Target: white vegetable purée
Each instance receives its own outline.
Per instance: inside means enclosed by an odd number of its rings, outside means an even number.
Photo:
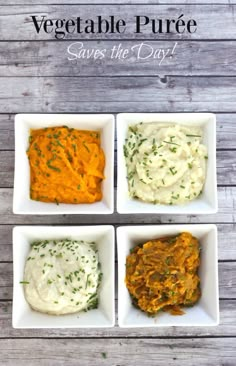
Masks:
[[[23,281],[26,300],[34,310],[45,313],[58,315],[72,313],[97,307],[98,303],[98,288],[102,276],[96,246],[94,242],[77,241],[67,239],[63,240],[52,241],[47,240],[33,243],[32,248],[27,259],[25,266],[24,281]]]
[[[155,204],[181,204],[195,199],[201,194],[205,180],[206,172],[207,148],[202,144],[203,132],[201,128],[183,126],[178,124],[160,123],[151,122],[153,123],[141,123],[129,127],[128,135],[124,147],[124,152],[127,168],[127,176],[130,196],[146,202],[151,202]]]

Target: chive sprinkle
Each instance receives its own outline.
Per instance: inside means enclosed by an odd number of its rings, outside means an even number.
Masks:
[[[174,145],[181,146],[179,144],[167,141],[163,140],[164,143],[165,141],[165,143]]]
[[[187,137],[202,137],[200,135],[186,134]]]
[[[172,175],[178,174],[177,173],[177,171],[173,170],[176,168],[172,167],[168,169],[170,170],[170,171]]]
[[[84,141],[83,143],[84,148],[85,147],[88,152],[90,152],[89,148],[88,147]]]
[[[47,167],[55,171],[60,172],[61,172],[60,168],[56,167],[52,165],[51,164],[52,159],[51,159],[47,161]]]

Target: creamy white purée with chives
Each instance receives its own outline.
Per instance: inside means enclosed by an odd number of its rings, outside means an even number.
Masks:
[[[23,282],[26,300],[34,310],[45,313],[59,315],[73,313],[97,307],[98,299],[98,287],[102,277],[95,242],[78,241],[66,239],[67,240],[46,240],[33,243],[25,265],[24,280]]]
[[[155,204],[181,204],[195,199],[201,194],[205,179],[206,171],[207,149],[202,143],[203,133],[202,129],[198,127],[190,127],[172,123],[140,123],[129,127],[128,135],[124,147],[124,153],[126,161],[127,171],[127,176],[130,196],[146,202],[151,202]]]

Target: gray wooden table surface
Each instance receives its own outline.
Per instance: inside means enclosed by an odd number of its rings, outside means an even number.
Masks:
[[[189,0],[157,1],[151,0],[119,1],[103,0],[99,6],[98,1],[68,0],[61,2],[57,0],[0,0],[0,365],[130,365],[180,365],[184,366],[199,365],[236,365],[236,200],[236,6],[233,1],[219,0],[198,0],[196,4]],[[217,223],[219,237],[220,326],[215,327],[185,327],[121,329],[117,326],[110,329],[30,329],[13,329],[11,325],[13,271],[12,266],[12,229],[14,225],[31,224],[104,224],[125,225],[129,224],[186,223]],[[215,112],[217,116],[217,167],[219,212],[214,215],[192,216],[126,215],[86,216],[17,216],[12,213],[13,176],[14,164],[14,114],[19,113],[87,113],[150,112],[197,112],[204,111]],[[101,14],[105,16],[114,15],[131,20],[134,14],[164,17],[176,16],[182,13],[199,21],[198,31],[191,36],[180,37],[175,35],[155,37],[147,31],[142,34],[142,40],[156,47],[172,48],[175,41],[179,43],[174,57],[161,66],[154,60],[138,62],[132,55],[125,60],[80,60],[75,64],[67,61],[67,47],[72,41],[83,41],[87,48],[110,48],[121,43],[128,48],[141,40],[129,30],[119,39],[118,35],[86,37],[73,37],[57,42],[52,35],[37,35],[33,30],[28,16],[44,14],[53,18],[77,15],[86,18]]]

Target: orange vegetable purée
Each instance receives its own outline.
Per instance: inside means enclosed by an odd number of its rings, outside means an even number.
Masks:
[[[150,241],[140,246],[135,247],[130,255],[126,258],[126,284],[133,300],[133,304],[145,312],[150,315],[154,315],[161,310],[168,311],[174,315],[180,315],[184,313],[179,306],[191,306],[195,304],[201,296],[200,285],[200,280],[197,273],[200,262],[200,252],[198,240],[189,233],[185,232],[175,237],[162,238]]]
[[[103,174],[105,162],[105,157],[102,149],[100,145],[100,133],[96,131],[77,130],[66,126],[32,130],[29,140],[29,148],[27,152],[30,164],[31,180],[30,197],[34,200],[46,202],[67,203],[93,203],[102,199],[101,182],[104,178]]]

